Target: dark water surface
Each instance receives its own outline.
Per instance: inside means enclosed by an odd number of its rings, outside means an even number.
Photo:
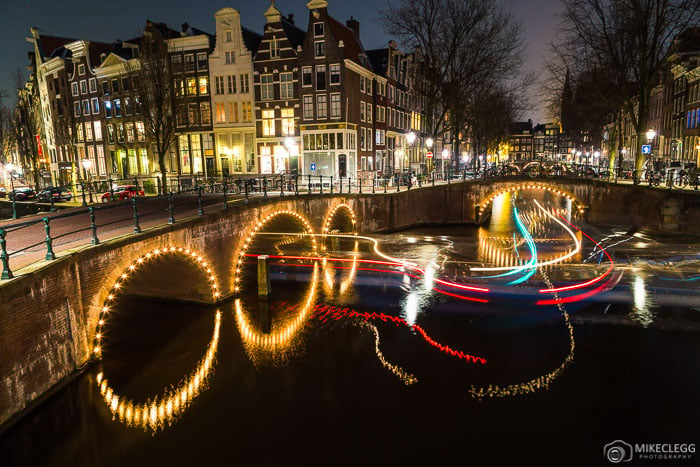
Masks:
[[[430,276],[499,288],[518,275],[479,281],[464,265],[507,265],[530,257],[517,232],[514,249],[507,244],[515,228],[505,207],[500,219],[496,208],[490,229],[462,227],[421,229],[378,237],[384,254],[414,260],[426,271],[424,275],[381,263],[368,240],[343,238],[325,243],[328,258],[345,258],[342,264],[273,258],[273,295],[267,303],[254,296],[254,261],[242,267],[242,300],[214,308],[120,299],[106,328],[102,363],[92,366],[1,436],[1,466],[248,465],[607,465],[602,447],[615,439],[634,443],[695,443],[699,441],[700,347],[697,242],[659,242],[643,235],[612,228],[585,226],[587,232],[608,249],[621,276],[612,288],[558,306],[537,304],[539,288],[589,280],[607,269],[599,248],[584,238],[582,251],[566,263],[543,268],[508,292],[489,295],[487,304],[432,291]],[[522,200],[516,202],[543,260],[567,251],[565,232],[555,223],[540,228]],[[259,236],[249,254],[303,255],[312,245],[282,234]],[[698,457],[678,460],[638,462],[648,465],[697,465]],[[295,226],[281,222],[268,231],[287,232]],[[134,418],[134,411],[146,403],[146,415]],[[352,258],[372,259],[378,263],[352,262]]]

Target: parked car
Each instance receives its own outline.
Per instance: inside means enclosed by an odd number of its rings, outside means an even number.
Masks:
[[[110,192],[107,192],[102,195],[101,199],[102,203],[110,201],[110,194],[112,201],[119,201],[129,199],[136,197],[145,197],[144,191],[135,185],[122,185],[124,186],[119,186]]]
[[[73,197],[72,192],[62,187],[51,187],[41,191],[37,195],[37,200],[44,202],[49,202],[52,196],[54,201],[70,201]]]
[[[9,199],[14,199],[17,201],[23,201],[32,200],[36,199],[36,192],[32,188],[26,187],[18,188],[8,194]]]

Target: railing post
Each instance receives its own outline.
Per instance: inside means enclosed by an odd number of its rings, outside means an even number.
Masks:
[[[384,178],[384,192],[386,195],[387,191],[387,187],[388,179],[386,178]]]
[[[376,181],[375,183],[376,178],[372,178],[372,194],[375,194],[375,189]]]
[[[330,194],[333,194],[333,176],[330,176]]]
[[[244,188],[244,202],[246,205],[249,201],[249,192],[248,181],[246,178],[243,182]]]
[[[362,179],[360,178],[356,178],[356,184],[359,180],[359,194],[362,194]]]
[[[114,192],[113,188],[113,184],[110,176],[109,180],[108,178],[110,196],[109,201],[112,203],[114,195],[113,197]]]
[[[297,174],[295,174],[295,196],[298,197],[299,195],[298,183],[299,181],[299,175]]]
[[[88,209],[90,216],[91,227],[92,239],[91,241],[92,245],[96,245],[100,243],[98,238],[97,235],[97,226],[96,226],[94,209],[91,205]]]
[[[263,199],[265,199],[265,201],[268,197],[267,192],[267,181],[266,176],[263,176],[263,182],[262,180],[263,188]]]
[[[228,208],[228,187],[227,182],[224,178],[223,183],[223,208],[224,210]]]
[[[137,197],[133,197],[132,199],[131,197],[133,211],[134,227],[133,232],[136,233],[140,233],[141,229],[139,224],[138,205],[138,199]]]
[[[449,186],[451,182],[450,178],[451,178],[449,169],[447,172],[447,182]]]
[[[417,179],[418,183],[418,187],[421,188],[422,186],[422,174],[418,174]]]
[[[48,261],[55,260],[55,256],[54,252],[52,248],[52,240],[50,235],[50,231],[49,218],[45,217],[43,219],[45,231],[46,233],[46,237],[45,241],[47,246],[47,251],[45,259]]]
[[[342,176],[338,178],[340,178],[339,192],[340,192],[341,195],[343,192],[343,180]]]
[[[11,270],[9,266],[9,256],[7,252],[5,239],[6,235],[6,231],[4,229],[0,229],[0,259],[2,263],[2,272],[0,278],[1,280],[11,279],[14,277]]]
[[[308,177],[307,194],[311,195],[311,174],[309,174]]]
[[[433,171],[431,175],[432,175],[432,185],[434,188],[435,184],[435,172]]]
[[[320,183],[320,195],[323,195],[323,177],[321,174],[319,177]]]
[[[280,197],[284,197],[284,175],[280,175]]]
[[[199,216],[203,216],[204,212],[203,213],[202,200],[202,186],[198,184],[197,188],[198,196],[198,208],[197,215]]]
[[[171,191],[168,196],[169,200],[169,207],[168,205],[169,215],[168,224],[172,225],[173,224],[175,223],[174,212],[174,205],[173,201],[174,197],[173,192]]]
[[[395,180],[397,180],[396,183],[396,192],[398,193],[400,190],[400,177]]]
[[[81,185],[82,201],[82,206],[87,206],[87,204],[85,194],[85,187],[83,182],[81,180],[80,185]]]

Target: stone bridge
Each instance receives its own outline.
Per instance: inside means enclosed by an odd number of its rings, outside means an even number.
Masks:
[[[700,194],[603,183],[584,179],[554,180],[507,179],[502,181],[472,181],[385,194],[300,195],[265,200],[252,198],[249,204],[232,205],[227,209],[149,229],[141,233],[123,236],[79,249],[50,262],[44,262],[26,271],[17,271],[17,277],[0,283],[0,424],[6,426],[92,358],[99,349],[100,321],[109,308],[109,298],[131,272],[148,278],[149,286],[137,291],[142,294],[212,302],[230,297],[236,292],[235,271],[238,256],[251,232],[270,216],[285,215],[298,219],[300,233],[304,229],[319,233],[332,226],[334,213],[340,212],[338,206],[345,205],[353,211],[356,232],[367,233],[386,232],[418,225],[454,223],[475,223],[497,194],[519,188],[547,190],[569,197],[592,224],[615,224],[659,233],[700,235]],[[176,271],[154,267],[139,268],[140,262],[157,264],[153,256],[170,254],[184,258]]]

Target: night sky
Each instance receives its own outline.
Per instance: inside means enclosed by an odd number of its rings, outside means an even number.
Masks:
[[[121,0],[117,1],[91,0],[0,0],[3,5],[0,12],[0,88],[11,93],[14,86],[9,73],[18,67],[24,68],[27,64],[26,53],[32,48],[25,40],[31,26],[38,27],[43,34],[108,42],[137,36],[144,26],[146,18],[167,23],[177,30],[184,22],[214,34],[214,12],[223,7],[234,7],[241,13],[243,25],[261,34],[265,20],[263,14],[270,4],[265,0],[230,1],[220,0]],[[525,28],[529,69],[539,70],[543,53],[557,23],[553,13],[557,6],[557,0],[509,0]],[[380,0],[329,0],[329,12],[342,22],[352,16],[361,22],[361,35],[364,46],[368,49],[383,47],[389,40],[376,20],[378,10],[384,2]],[[297,25],[304,29],[309,18],[305,0],[277,0],[276,4],[283,14],[293,13]],[[542,122],[544,118],[541,110],[535,108],[524,118],[531,118],[536,122]],[[532,101],[537,106],[537,98]]]

